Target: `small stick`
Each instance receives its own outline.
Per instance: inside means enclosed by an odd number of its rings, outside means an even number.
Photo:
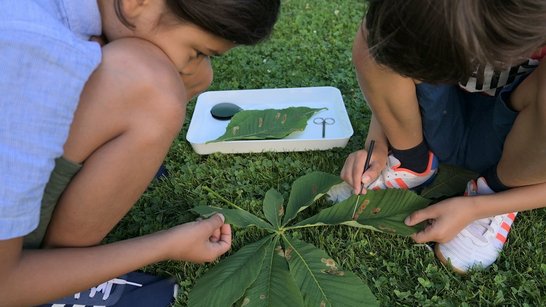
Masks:
[[[372,155],[375,143],[375,140],[371,140],[369,145],[367,154],[364,167],[364,173],[368,169],[370,165],[371,155]],[[353,211],[352,218],[355,219],[355,215],[359,201],[361,195],[365,185],[361,181],[361,188],[356,200]]]
[[[364,172],[365,172],[369,169],[370,165],[371,156],[373,152],[375,143],[375,140],[371,140],[369,146],[366,159],[365,162],[364,168]],[[360,194],[361,194],[364,188],[364,183],[361,183],[361,187],[359,195]]]

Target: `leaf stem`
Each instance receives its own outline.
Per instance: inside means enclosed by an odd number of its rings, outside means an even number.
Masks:
[[[327,224],[306,224],[308,225],[291,226],[284,227],[284,230],[291,230],[305,228],[321,226],[330,226]]]
[[[204,189],[211,193],[215,196],[229,205],[237,209],[242,210],[243,210],[242,208],[238,206],[234,203],[230,201],[223,197],[215,191],[210,188],[206,186],[203,186]]]

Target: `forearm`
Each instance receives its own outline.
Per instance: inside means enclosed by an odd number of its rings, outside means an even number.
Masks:
[[[149,264],[168,259],[166,231],[155,234],[105,245],[86,248],[71,248],[40,250],[23,250],[22,254],[17,263],[13,265],[11,270],[3,275],[0,287],[0,300],[4,306],[21,306],[34,305],[78,292]]]
[[[368,144],[371,140],[375,140],[375,144],[374,151],[375,152],[384,156],[387,156],[388,152],[388,141],[379,122],[378,122],[376,117],[372,114],[371,120],[369,126],[367,137],[366,139]]]
[[[474,219],[478,219],[512,212],[529,210],[546,207],[546,183],[543,183],[534,185],[514,188],[503,192],[488,195],[484,195],[467,198],[473,201],[473,215]]]
[[[365,29],[361,28],[355,37],[353,48],[353,63],[356,70],[358,82],[363,94],[369,105],[374,115],[374,119],[382,128],[382,134],[388,138],[390,144],[397,149],[405,149],[412,148],[423,141],[421,118],[414,80],[401,76],[388,68],[377,64],[369,52],[366,38]]]

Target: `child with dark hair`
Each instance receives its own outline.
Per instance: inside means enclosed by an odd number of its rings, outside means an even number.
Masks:
[[[84,0],[78,1],[56,0],[34,1],[5,0],[0,2],[0,105],[3,115],[0,121],[0,274],[0,301],[2,306],[37,305],[77,292],[155,262],[172,259],[199,263],[213,261],[231,247],[231,230],[220,215],[141,237],[100,246],[102,240],[135,203],[153,178],[184,121],[187,101],[207,88],[212,80],[210,57],[221,54],[238,45],[254,45],[269,36],[278,17],[280,0],[162,0]],[[107,43],[101,48],[100,39]]]
[[[438,163],[457,165],[479,173],[481,177],[468,183],[466,195],[476,197],[453,197],[412,214],[406,220],[406,224],[412,225],[429,220],[427,228],[413,236],[416,242],[437,241],[435,251],[440,260],[450,263],[456,271],[463,272],[474,266],[488,267],[497,259],[517,212],[546,206],[546,65],[539,63],[546,52],[546,1],[536,0],[491,1],[487,0],[463,1],[441,0],[371,0],[365,20],[356,36],[353,49],[353,59],[362,91],[372,111],[372,117],[366,143],[373,139],[376,143],[369,170],[363,172],[366,149],[349,154],[341,173],[342,178],[359,194],[361,183],[369,189],[399,188],[406,189],[417,188],[430,182],[436,174]]]

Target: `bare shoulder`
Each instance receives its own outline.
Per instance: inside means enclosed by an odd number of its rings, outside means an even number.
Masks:
[[[129,91],[139,95],[165,93],[163,94],[176,95],[180,99],[187,100],[184,86],[181,80],[180,75],[165,53],[160,49],[151,43],[137,38],[127,38],[114,41],[108,44],[103,47],[103,56],[101,64],[96,72],[100,79],[101,86],[108,88],[113,86],[116,90],[127,92]]]

